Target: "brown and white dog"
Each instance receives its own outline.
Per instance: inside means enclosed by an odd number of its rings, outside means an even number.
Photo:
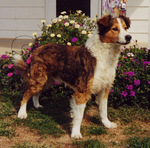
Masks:
[[[109,15],[103,17],[97,21],[97,28],[93,36],[88,39],[84,45],[80,47],[74,46],[69,46],[57,44],[52,43],[44,45],[40,47],[34,52],[29,66],[24,62],[20,55],[15,55],[14,59],[16,67],[20,72],[22,76],[26,78],[28,87],[25,93],[21,102],[21,106],[18,114],[18,118],[26,118],[27,116],[26,108],[28,100],[33,96],[33,103],[36,108],[42,107],[39,103],[39,94],[44,90],[47,85],[52,85],[52,82],[56,80],[60,82],[64,82],[65,84],[73,89],[75,93],[72,95],[71,104],[73,119],[73,125],[71,135],[71,137],[76,138],[82,138],[80,131],[80,128],[85,108],[87,101],[91,98],[91,94],[96,94],[96,102],[98,103],[101,120],[105,127],[110,128],[115,128],[118,126],[114,123],[109,121],[107,117],[107,102],[110,89],[114,81],[118,60],[120,53],[120,46],[130,43],[131,37],[127,30],[130,26],[130,22],[129,18],[122,16],[118,18],[113,18]]]

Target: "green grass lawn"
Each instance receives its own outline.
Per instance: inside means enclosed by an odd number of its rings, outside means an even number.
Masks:
[[[137,106],[132,107],[124,106],[116,109],[109,107],[108,111],[110,120],[115,122],[119,125],[117,129],[107,129],[103,127],[99,119],[98,108],[95,104],[90,102],[86,110],[83,122],[82,123],[81,131],[83,136],[83,140],[77,140],[70,138],[71,120],[69,112],[70,110],[69,103],[69,99],[64,100],[63,98],[59,98],[59,94],[57,97],[52,96],[51,99],[46,96],[41,98],[40,102],[45,107],[38,110],[34,108],[31,100],[29,101],[28,106],[28,115],[27,119],[21,120],[17,118],[17,112],[19,108],[21,98],[23,94],[19,92],[14,92],[6,90],[1,90],[0,95],[0,145],[15,148],[36,148],[59,147],[75,147],[94,148],[117,147],[146,148],[150,148],[150,111]],[[20,134],[24,134],[18,132],[18,127],[26,133],[28,128],[28,134],[25,134],[23,138],[27,137],[32,135],[32,138],[30,140],[26,138],[28,140],[17,140]],[[39,137],[40,141],[35,139],[34,137]],[[34,136],[32,134],[34,132]],[[9,140],[9,144],[7,143]]]

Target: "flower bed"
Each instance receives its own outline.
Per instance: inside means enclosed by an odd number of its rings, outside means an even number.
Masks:
[[[110,92],[110,104],[111,104],[116,107],[124,104],[131,105],[138,105],[143,107],[150,108],[150,61],[150,50],[148,50],[144,48],[139,49],[134,46],[135,47],[129,48],[130,49],[125,48],[120,57],[118,65],[116,77],[113,88],[112,89]]]
[[[123,51],[120,57],[118,65],[116,77],[113,88],[110,91],[110,96],[109,103],[111,106],[118,107],[125,104],[130,105],[138,105],[146,108],[150,108],[149,96],[150,98],[150,50],[144,48],[140,49],[136,48],[137,47],[133,47],[128,49],[126,47]],[[40,46],[49,43],[57,43],[65,45],[69,45],[79,46],[85,43],[88,38],[92,36],[92,30],[94,30],[95,26],[96,19],[91,20],[80,11],[78,11],[74,14],[66,15],[64,11],[61,15],[60,15],[58,19],[53,19],[51,24],[47,24],[43,19],[41,28],[42,34],[38,37],[36,33],[32,33],[35,38],[34,42],[30,44],[30,47],[24,50],[22,54],[23,58],[29,65],[31,61],[32,53]],[[15,69],[13,64],[11,55],[2,55],[0,59],[0,86],[1,90],[5,89],[12,90],[16,90],[21,92],[25,91],[26,87],[26,83],[21,78],[18,73]],[[65,89],[63,85],[57,85],[51,89],[53,94],[55,92],[59,93],[61,97],[66,97],[66,95],[73,93],[69,88]]]

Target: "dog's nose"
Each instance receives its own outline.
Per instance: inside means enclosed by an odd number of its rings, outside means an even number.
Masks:
[[[131,35],[126,35],[125,38],[127,42],[131,42],[130,41],[132,37]]]

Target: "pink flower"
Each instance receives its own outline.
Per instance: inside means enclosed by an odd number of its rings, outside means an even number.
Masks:
[[[84,24],[82,23],[83,24],[78,24],[83,27]]]
[[[135,62],[137,62],[137,59],[133,59],[135,58],[131,59]]]
[[[73,37],[72,40],[72,42],[77,42],[79,40],[75,37]]]
[[[125,91],[122,91],[121,95],[125,97],[129,94]]]
[[[146,68],[147,65],[150,65],[150,61],[144,61],[143,64],[144,64],[144,68]]]
[[[38,43],[37,44],[36,42],[35,47],[38,48]]]
[[[23,53],[25,54],[29,53],[27,52]]]
[[[30,64],[31,60],[29,57],[26,62],[26,64]]]
[[[130,78],[132,78],[133,75],[134,77],[135,73],[134,72],[131,71],[127,72],[127,73]]]
[[[31,51],[32,48],[28,48],[28,51]]]
[[[109,93],[115,92],[114,91],[114,90],[110,90]]]
[[[126,59],[128,58],[124,56],[123,58]]]
[[[129,85],[125,87],[129,90],[132,90],[133,89],[133,85]]]
[[[121,63],[118,63],[118,67],[121,66]]]
[[[1,59],[5,59],[9,58],[9,55],[8,57],[5,53],[4,55],[1,55]]]
[[[55,81],[55,85],[58,85],[60,83],[56,82]]]
[[[10,70],[13,66],[13,64],[9,64],[8,67]]]
[[[18,74],[18,70],[16,70],[15,73],[16,76]]]
[[[134,91],[130,91],[130,96],[135,96],[135,92]]]
[[[140,84],[140,80],[134,80],[134,85],[139,85]]]
[[[31,58],[32,57],[31,53],[29,57]]]
[[[150,81],[148,81],[148,84],[150,84]]]
[[[14,74],[11,72],[6,75],[9,77],[10,77]]]

